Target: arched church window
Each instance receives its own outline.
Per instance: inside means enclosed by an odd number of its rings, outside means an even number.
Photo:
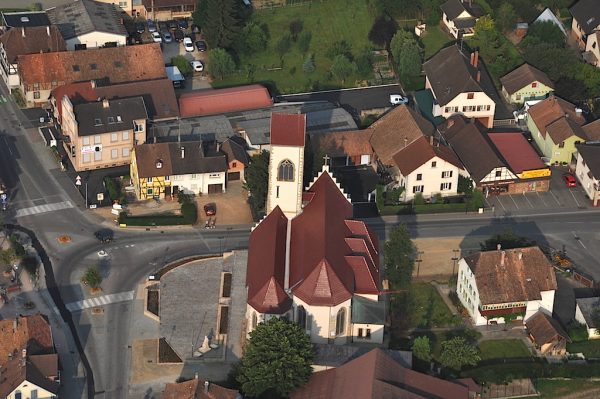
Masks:
[[[304,306],[299,306],[297,309],[297,323],[302,329],[306,329],[306,310],[302,307]]]
[[[346,308],[342,308],[338,311],[336,319],[336,335],[340,335],[344,333],[345,332],[346,314]]]
[[[294,165],[291,161],[286,159],[279,164],[278,171],[278,177],[277,177],[279,181],[294,181]]]

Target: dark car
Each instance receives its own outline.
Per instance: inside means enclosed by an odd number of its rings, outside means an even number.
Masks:
[[[200,41],[196,41],[196,43],[195,43],[198,50],[199,51],[203,52],[207,50],[207,45],[205,41],[203,40],[198,40]]]
[[[178,28],[178,26],[177,21],[173,20],[167,22],[169,29],[174,30]]]
[[[186,36],[190,38],[192,41],[193,43],[196,39],[196,34],[192,32],[191,32],[186,35]]]
[[[130,42],[132,44],[142,44],[142,35],[138,32],[136,32],[129,36]]]
[[[106,229],[101,229],[97,231],[94,233],[95,237],[103,243],[108,243],[112,241],[114,237],[114,233],[111,229],[105,228]]]
[[[206,216],[215,216],[216,214],[216,204],[214,203],[209,203],[203,206],[205,207],[203,208]]]
[[[176,31],[175,29],[174,35],[175,41],[179,42],[183,41],[183,40],[185,36],[183,31],[179,29],[177,29]]]
[[[163,32],[169,29],[168,23],[165,21],[159,21],[158,23],[158,27],[159,31]]]
[[[136,26],[136,30],[138,33],[142,33],[145,32],[145,24],[143,22],[139,22],[134,26]]]
[[[189,25],[188,26],[188,21],[185,19],[181,19],[177,21],[179,28],[183,29],[187,29]]]

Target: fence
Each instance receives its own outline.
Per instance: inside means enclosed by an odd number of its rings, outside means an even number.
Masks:
[[[539,395],[530,379],[517,379],[505,384],[491,384],[483,389],[481,398],[490,399],[531,396],[539,396]]]
[[[315,0],[255,0],[252,2],[254,9],[261,9],[286,7],[290,7],[301,6],[310,4]],[[324,0],[320,0],[321,2]]]

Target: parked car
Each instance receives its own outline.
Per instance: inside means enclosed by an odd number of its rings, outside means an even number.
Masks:
[[[563,174],[563,178],[565,182],[567,187],[576,187],[577,185],[576,179],[575,178],[572,174],[568,173]]]
[[[195,42],[196,38],[196,34],[192,32],[191,32],[186,35],[186,36],[190,38],[193,41],[191,42]]]
[[[216,203],[209,203],[205,205],[204,206],[204,211],[206,216],[215,216],[216,214]]]
[[[130,44],[142,44],[143,42],[141,34],[139,32],[135,32],[129,36]]]
[[[147,23],[148,27],[148,31],[152,33],[157,31],[156,23],[154,21],[150,20],[149,19]]]
[[[169,28],[168,23],[165,21],[159,21],[157,25],[158,25],[158,30],[162,32],[167,31]]]
[[[173,41],[173,37],[171,33],[168,31],[163,31],[162,35],[163,37],[163,41],[166,43],[170,43]]]
[[[181,19],[177,21],[178,23],[179,28],[183,29],[187,29],[189,25],[188,26],[188,21],[185,19]]]
[[[114,237],[114,232],[110,229],[106,228],[104,228],[99,230],[94,233],[95,237],[103,243],[108,243],[112,241]]]
[[[174,30],[176,30],[178,27],[177,21],[173,20],[171,20],[167,22],[169,29]]]
[[[390,97],[390,103],[393,105],[408,104],[409,101],[408,98],[398,94],[391,94]]]
[[[205,41],[203,40],[198,40],[200,41],[196,41],[196,43],[195,43],[198,50],[199,51],[203,52],[207,50],[207,45]]]
[[[204,66],[202,62],[198,60],[192,60],[194,61],[190,61],[190,64],[194,72],[201,72],[204,70]]]
[[[153,41],[156,43],[162,43],[162,38],[161,34],[155,31],[151,33]]]
[[[174,35],[175,41],[179,42],[183,41],[183,40],[185,36],[182,30],[178,29],[176,29]]]
[[[139,22],[135,24],[136,28],[136,30],[138,33],[142,33],[145,32],[145,24],[143,22]]]
[[[192,41],[189,37],[185,37],[183,40],[183,44],[186,52],[193,52],[194,50],[194,46]]]

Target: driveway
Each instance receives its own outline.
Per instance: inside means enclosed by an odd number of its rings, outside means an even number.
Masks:
[[[173,57],[181,55],[189,61],[198,60],[202,61],[206,71],[207,61],[207,52],[201,52],[196,49],[192,52],[185,51],[183,44],[174,41],[170,43],[164,43],[161,45],[165,64],[170,64]],[[211,88],[210,81],[206,72],[192,72],[191,76],[186,76],[185,88],[176,90],[176,93],[179,93],[194,90]]]
[[[196,198],[198,207],[198,225],[203,225],[207,219],[211,218],[216,221],[216,226],[229,225],[251,224],[253,221],[249,206],[247,202],[248,195],[246,190],[244,190],[240,181],[228,182],[227,193],[203,195]],[[204,214],[203,207],[209,203],[215,203],[217,212],[215,217],[208,217]]]

